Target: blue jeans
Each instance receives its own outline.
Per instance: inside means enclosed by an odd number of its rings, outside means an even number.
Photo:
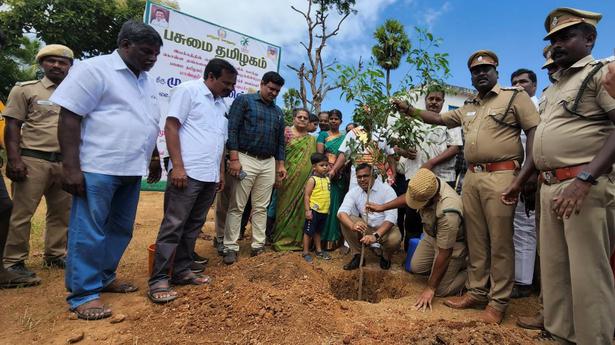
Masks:
[[[99,298],[101,290],[115,280],[115,272],[122,256],[131,239],[140,191],[141,176],[116,176],[84,172],[85,188],[85,197],[74,197],[70,216],[68,236],[67,265],[65,271],[65,284],[70,294],[67,299],[72,310],[80,305]]]

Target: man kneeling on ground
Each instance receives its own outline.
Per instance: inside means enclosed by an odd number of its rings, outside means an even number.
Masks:
[[[466,264],[467,251],[464,241],[464,236],[461,198],[448,184],[444,183],[429,170],[421,168],[410,181],[406,194],[400,196],[394,200],[382,205],[371,202],[366,205],[366,209],[370,212],[382,212],[399,208],[405,203],[410,207],[419,211],[423,223],[425,236],[420,242],[411,260],[411,272],[417,274],[429,274],[427,285],[415,304],[415,308],[425,310],[431,306],[434,295],[440,297],[458,294],[463,288],[467,277]]]
[[[346,270],[353,270],[359,268],[361,245],[369,246],[375,243],[380,243],[384,249],[380,259],[380,268],[387,270],[391,267],[391,257],[394,251],[399,248],[401,241],[401,235],[397,226],[397,210],[368,214],[366,222],[360,217],[365,211],[368,190],[370,200],[378,204],[388,203],[396,198],[396,193],[389,185],[376,178],[369,164],[362,163],[355,168],[358,186],[351,189],[346,195],[338,211],[337,215],[341,225],[343,236],[349,244],[353,257],[351,261],[342,268]]]

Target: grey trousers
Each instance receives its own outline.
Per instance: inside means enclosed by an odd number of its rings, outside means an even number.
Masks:
[[[152,286],[159,282],[170,279],[169,273],[172,268],[174,277],[184,277],[190,270],[190,266],[193,260],[193,253],[197,237],[204,224],[207,213],[213,202],[216,192],[217,182],[201,182],[188,177],[187,188],[179,189],[168,182],[164,197],[164,215],[156,242],[156,250],[152,274],[149,280],[149,285]]]

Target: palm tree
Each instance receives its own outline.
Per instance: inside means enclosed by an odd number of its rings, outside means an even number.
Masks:
[[[373,35],[377,42],[372,48],[372,53],[376,60],[377,64],[383,68],[386,72],[386,84],[387,96],[390,96],[390,71],[398,68],[400,64],[402,57],[409,52],[411,45],[410,41],[405,31],[403,24],[396,20],[392,19],[387,19],[383,25],[377,28]]]

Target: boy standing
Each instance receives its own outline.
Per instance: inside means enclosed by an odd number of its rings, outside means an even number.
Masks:
[[[330,203],[330,181],[327,175],[329,168],[328,158],[324,154],[318,153],[314,153],[311,157],[311,161],[313,168],[313,175],[308,180],[305,187],[304,201],[306,222],[305,221],[303,240],[303,258],[308,262],[312,262],[312,256],[309,254],[310,242],[313,239],[316,250],[316,256],[322,259],[327,260],[331,259],[330,255],[322,250],[321,245],[320,234],[326,224]]]

